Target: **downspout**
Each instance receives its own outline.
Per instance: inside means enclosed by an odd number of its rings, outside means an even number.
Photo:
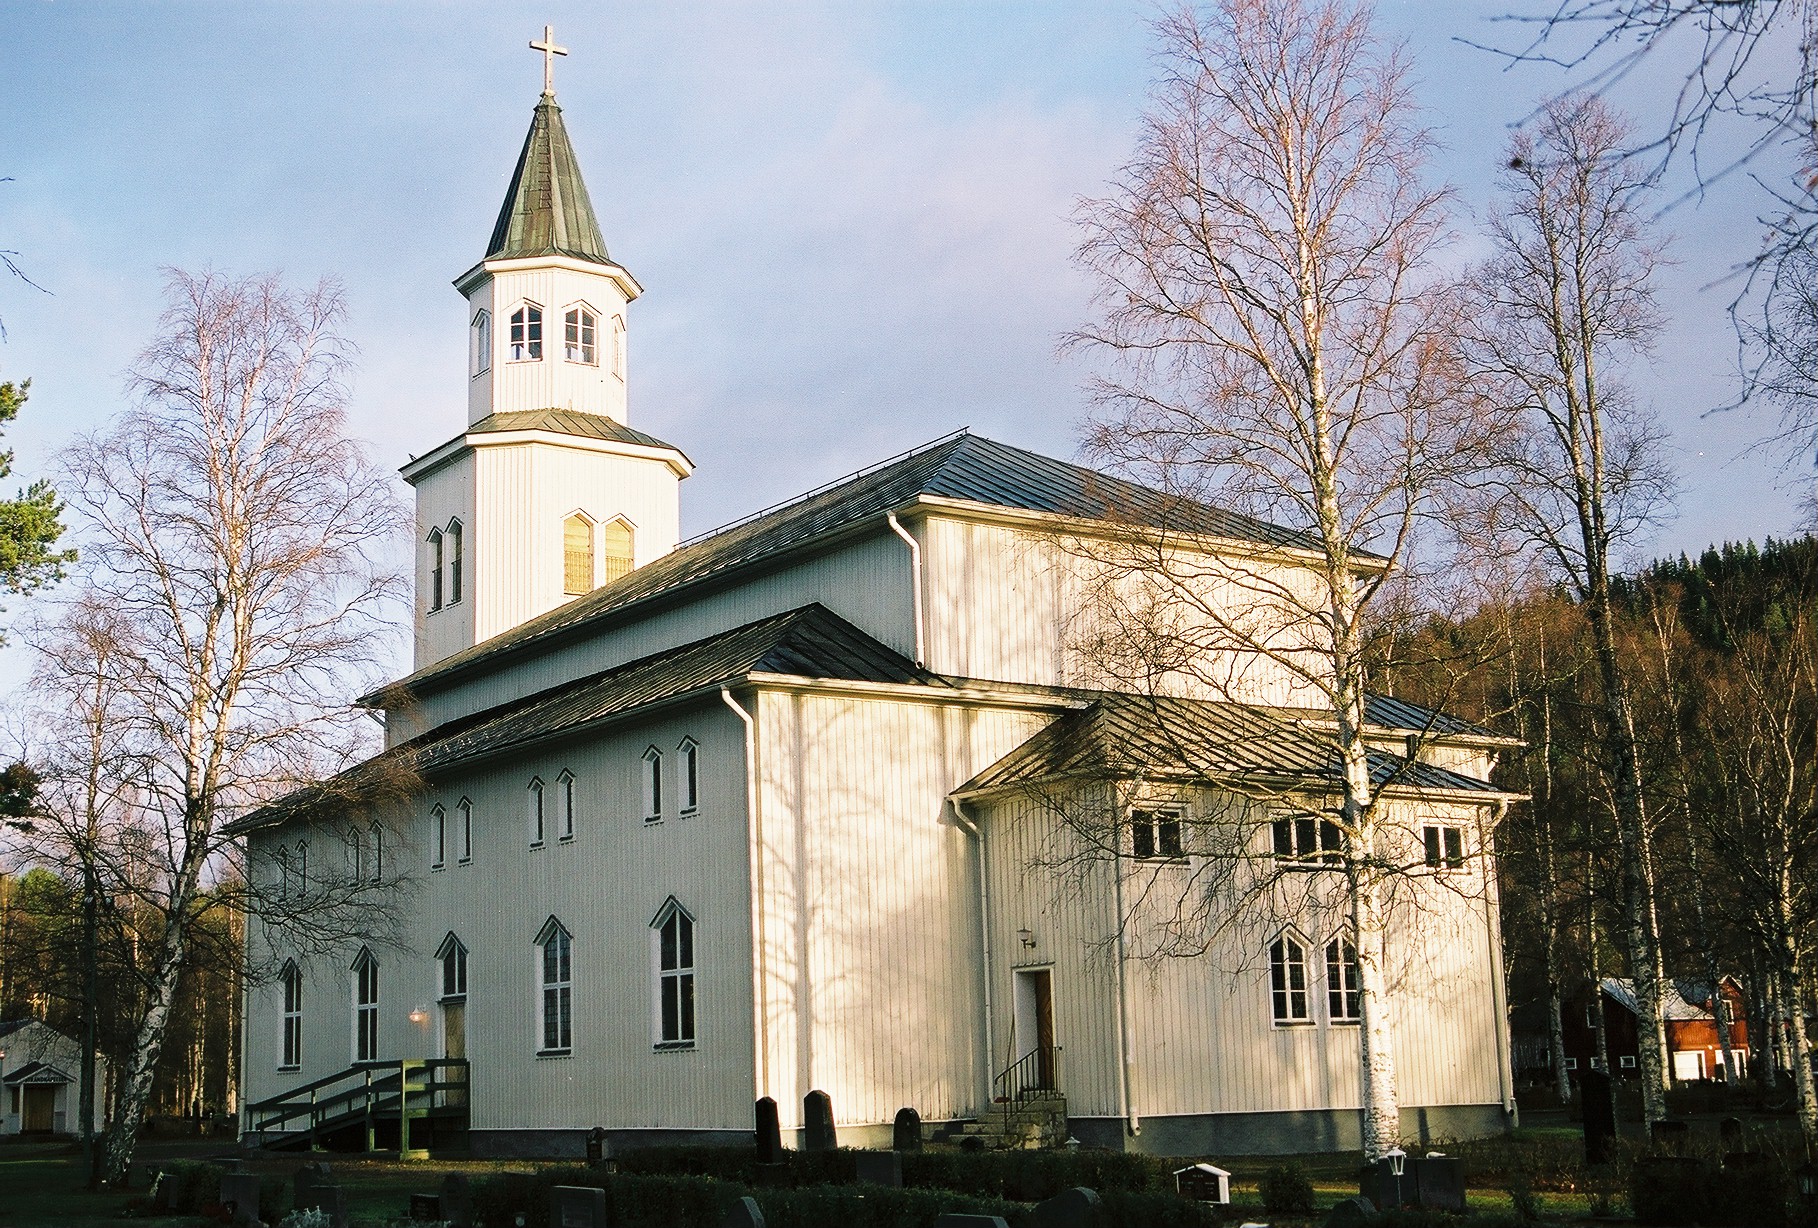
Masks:
[[[1141,1121],[1133,1102],[1133,1070],[1130,1037],[1132,1029],[1130,1021],[1126,977],[1126,951],[1123,877],[1121,864],[1113,858],[1116,943],[1117,1038],[1120,1061],[1117,1069],[1120,1112],[1126,1121],[1129,1134],[1133,1137],[1140,1135]]]
[[[979,862],[978,892],[980,913],[980,947],[983,978],[983,1038],[985,1063],[984,1104],[988,1106],[992,1099],[993,1032],[991,948],[990,943],[990,917],[988,903],[987,853],[981,830],[965,812],[961,801],[955,797],[952,801],[956,821],[977,841]]]
[[[767,978],[764,959],[763,902],[763,848],[761,834],[755,718],[733,696],[727,687],[721,686],[720,697],[744,725],[746,773],[751,941],[752,949],[755,1068],[757,1099],[769,1095],[769,1064]]]
[[[1486,889],[1484,893],[1486,928],[1493,968],[1492,988],[1497,1024],[1498,1074],[1504,1112],[1512,1128],[1518,1125],[1518,1109],[1511,1089],[1512,1071],[1509,1037],[1510,1022],[1507,1002],[1502,943],[1497,905],[1499,894],[1489,890],[1491,875],[1490,840],[1484,840],[1484,858]],[[1498,801],[1490,831],[1498,829],[1508,807],[1508,801]]]
[[[889,512],[886,517],[889,527],[908,545],[911,556],[912,599],[914,607],[914,661],[919,666],[926,666],[923,602],[923,574],[921,548],[918,540],[902,526],[894,512]]]

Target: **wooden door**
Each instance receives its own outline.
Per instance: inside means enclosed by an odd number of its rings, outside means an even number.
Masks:
[[[21,1125],[22,1132],[50,1132],[54,1125],[56,1086],[27,1086],[23,1088],[24,1106]]]
[[[1055,1037],[1054,1028],[1051,971],[1044,969],[1034,975],[1036,1042],[1038,1048],[1037,1067],[1037,1088],[1054,1089],[1056,1085]]]
[[[447,1058],[465,1058],[465,1001],[448,1001],[441,1004],[443,1036],[443,1056]],[[454,1090],[444,1093],[444,1104],[457,1105],[466,1103],[466,1091]]]

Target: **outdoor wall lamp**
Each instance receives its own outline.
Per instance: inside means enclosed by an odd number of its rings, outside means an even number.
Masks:
[[[419,1006],[410,1011],[407,1016],[412,1023],[419,1025],[426,1023],[429,1017],[429,1012],[425,1007]]]
[[[1033,950],[1036,945],[1036,938],[1033,932],[1027,929],[1018,929],[1017,936],[1022,947],[1026,950]]]

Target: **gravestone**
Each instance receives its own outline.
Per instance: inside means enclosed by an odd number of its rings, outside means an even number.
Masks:
[[[1735,1150],[1742,1139],[1744,1127],[1740,1118],[1732,1116],[1723,1119],[1719,1125],[1720,1138],[1726,1151]]]
[[[1614,1146],[1617,1135],[1613,1094],[1610,1078],[1605,1071],[1587,1070],[1581,1073],[1580,1084],[1584,1113],[1583,1128],[1585,1144],[1586,1164],[1594,1166],[1609,1164],[1614,1157]]]
[[[553,1186],[550,1190],[549,1206],[550,1210],[549,1228],[608,1228],[606,1194],[603,1189],[590,1187]]]
[[[902,1158],[900,1152],[893,1151],[853,1151],[856,1180],[860,1183],[895,1188],[902,1188]]]
[[[331,1228],[349,1228],[349,1216],[346,1192],[341,1186],[332,1184],[319,1184],[313,1187],[313,1200],[311,1207],[318,1210],[327,1217]]]
[[[804,1097],[804,1148],[809,1151],[830,1151],[838,1147],[830,1096],[822,1090],[813,1090]]]
[[[319,1188],[335,1184],[329,1164],[322,1162],[310,1162],[302,1166],[294,1176],[292,1205],[294,1210],[306,1210],[322,1205],[316,1192]]]
[[[996,1216],[952,1213],[944,1213],[934,1220],[933,1228],[1008,1228],[1006,1221],[1001,1217]]]
[[[1408,1166],[1415,1178],[1416,1200],[1423,1208],[1461,1212],[1465,1210],[1465,1187],[1462,1161],[1452,1157],[1431,1155],[1408,1160]]]
[[[444,1177],[438,1198],[441,1219],[448,1222],[451,1228],[473,1228],[472,1196],[468,1176],[460,1173],[450,1173]]]
[[[1036,1228],[1095,1228],[1102,1223],[1103,1212],[1102,1201],[1094,1190],[1083,1187],[1072,1187],[1039,1204],[1034,1208],[1033,1217]]]
[[[1229,1205],[1229,1172],[1207,1163],[1199,1163],[1174,1171],[1177,1193],[1183,1198],[1220,1205]]]
[[[781,1163],[781,1145],[778,1106],[773,1098],[766,1096],[758,1100],[755,1105],[755,1125],[757,1160],[760,1166]]]
[[[755,1200],[749,1196],[743,1196],[731,1206],[721,1222],[719,1228],[766,1228],[765,1217]]]
[[[892,1150],[899,1152],[919,1153],[922,1149],[922,1123],[918,1112],[912,1107],[904,1107],[897,1112],[894,1120]]]
[[[217,1201],[224,1207],[230,1208],[232,1213],[231,1224],[236,1228],[250,1228],[261,1223],[259,1213],[260,1179],[255,1173],[229,1172],[221,1176]]]
[[[440,1200],[438,1196],[433,1194],[411,1193],[409,1197],[408,1208],[408,1218],[413,1221],[430,1222],[439,1222],[442,1218]]]
[[[1385,1157],[1363,1167],[1360,1174],[1360,1197],[1371,1202],[1377,1209],[1386,1210],[1418,1204],[1418,1187],[1414,1157],[1405,1158],[1403,1174],[1399,1177],[1394,1174],[1391,1160]]]
[[[1361,1196],[1341,1200],[1332,1207],[1324,1221],[1324,1228],[1365,1228],[1375,1220],[1376,1208],[1369,1198]]]

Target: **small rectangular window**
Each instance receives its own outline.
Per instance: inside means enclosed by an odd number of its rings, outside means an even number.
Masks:
[[[510,352],[512,361],[540,360],[542,356],[542,313],[539,306],[525,304],[514,311],[510,318]]]
[[[1569,1071],[1578,1070],[1578,1059],[1574,1057],[1567,1057],[1565,1060],[1565,1068]]]
[[[1309,1023],[1310,1018],[1305,947],[1294,938],[1284,935],[1270,946],[1270,975],[1272,1019],[1277,1024]]]
[[[1447,869],[1458,869],[1464,866],[1463,829],[1455,826],[1429,825],[1423,829],[1425,862],[1428,867]]]
[[[1180,812],[1175,810],[1143,810],[1131,810],[1132,855],[1139,859],[1154,859],[1177,860],[1183,857]]]
[[[1637,1058],[1633,1055],[1621,1055],[1619,1058],[1619,1067],[1625,1069],[1631,1069],[1636,1067]]]
[[[1343,834],[1335,823],[1315,817],[1301,816],[1278,818],[1272,821],[1272,847],[1274,855],[1279,861],[1308,865],[1334,864],[1342,860],[1344,848]]]

